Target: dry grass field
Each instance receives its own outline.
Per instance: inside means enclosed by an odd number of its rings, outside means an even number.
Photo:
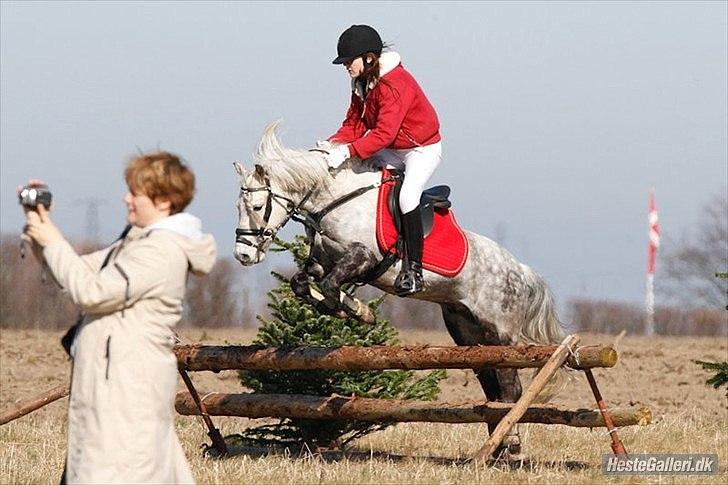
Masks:
[[[653,425],[619,430],[629,453],[718,453],[721,467],[719,476],[704,477],[662,476],[605,477],[600,470],[601,455],[610,452],[609,439],[605,431],[540,425],[521,425],[530,462],[518,470],[462,464],[481,446],[486,436],[485,425],[401,424],[359,440],[345,453],[302,450],[289,456],[251,452],[220,460],[202,458],[199,446],[208,440],[200,420],[193,417],[177,417],[177,430],[199,483],[605,483],[728,483],[728,404],[724,390],[715,390],[704,385],[707,374],[691,359],[724,360],[728,352],[728,343],[722,338],[656,337],[626,337],[617,343],[621,361],[611,370],[595,370],[595,376],[609,405],[646,404],[653,410]],[[62,468],[65,445],[65,398],[0,428],[0,483],[58,483]],[[67,382],[70,369],[55,332],[2,330],[0,334],[0,409],[4,410],[51,387]],[[482,398],[480,387],[470,371],[452,370],[443,384],[441,399],[450,401]],[[181,332],[185,342],[226,343],[249,343],[253,336],[251,331],[191,329]],[[199,390],[240,391],[235,372],[192,374]],[[594,407],[585,378],[576,378],[555,402],[573,407]],[[445,332],[402,332],[403,343],[452,344]],[[214,418],[224,434],[236,433],[251,423],[243,418]],[[614,336],[582,335],[582,344],[614,343]]]

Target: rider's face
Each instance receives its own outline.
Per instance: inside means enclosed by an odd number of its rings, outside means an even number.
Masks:
[[[349,62],[344,64],[344,65],[348,72],[351,78],[357,78],[363,73],[364,69],[364,65],[363,58],[360,56]]]

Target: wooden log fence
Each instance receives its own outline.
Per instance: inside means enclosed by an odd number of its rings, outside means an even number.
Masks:
[[[599,405],[599,410],[584,409],[572,410],[552,406],[532,405],[533,401],[558,369],[564,365],[587,373],[592,382],[591,368],[612,367],[617,363],[617,352],[609,346],[578,346],[578,335],[570,335],[558,346],[461,346],[457,347],[421,346],[344,347],[336,348],[299,347],[290,349],[268,348],[257,346],[219,346],[187,345],[175,347],[179,368],[186,371],[257,370],[308,370],[363,371],[394,369],[418,370],[423,369],[542,368],[516,404],[491,402],[439,403],[336,396],[325,396],[206,393],[201,406],[189,392],[183,391],[177,394],[175,406],[178,413],[185,415],[219,415],[255,418],[278,418],[331,420],[336,419],[381,422],[412,422],[485,423],[498,425],[473,460],[477,463],[487,459],[500,445],[505,435],[517,423],[559,424],[580,427],[607,427],[614,443],[613,448],[621,457],[626,453],[617,435],[615,426],[645,425],[651,422],[651,412],[647,407],[607,410],[594,382],[591,388]]]
[[[394,369],[478,369],[490,367],[501,368],[542,368],[518,403],[478,402],[442,403],[335,396],[323,396],[207,393],[196,401],[190,393],[194,388],[188,377],[185,381],[190,390],[177,393],[175,406],[178,413],[184,415],[205,415],[212,433],[218,433],[209,419],[210,414],[255,418],[292,418],[328,420],[336,419],[384,422],[499,423],[493,434],[480,451],[475,461],[482,461],[498,447],[504,434],[517,422],[524,423],[558,424],[579,427],[608,427],[614,452],[621,456],[627,455],[614,427],[650,424],[652,417],[648,407],[636,407],[607,410],[590,369],[598,367],[613,367],[617,361],[617,352],[609,346],[577,346],[579,336],[569,335],[560,346],[474,346],[470,347],[410,346],[321,348],[307,347],[288,349],[266,348],[258,346],[224,346],[182,345],[174,348],[181,374],[186,378],[186,371],[257,370],[313,370],[364,371]],[[558,367],[563,365],[585,371],[599,408],[571,410],[553,406],[531,404]],[[12,410],[0,415],[0,424],[6,423],[68,394],[68,386],[59,386]]]
[[[257,346],[219,346],[186,345],[174,347],[180,367],[190,371],[242,369],[251,370],[321,370],[354,371],[396,369],[476,369],[490,367],[507,368],[535,368],[543,366],[556,350],[558,346],[537,346],[533,345],[509,346],[395,346],[327,348],[303,347],[288,349],[268,348]],[[566,361],[567,365],[576,369],[585,369],[599,367],[613,367],[617,361],[617,354],[613,347],[605,346],[585,346],[577,349]]]

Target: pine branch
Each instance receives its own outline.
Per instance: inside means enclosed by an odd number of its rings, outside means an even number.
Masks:
[[[709,385],[717,389],[721,386],[728,385],[728,362],[712,362],[693,360],[694,363],[701,365],[703,369],[709,372],[716,372],[713,376],[706,380],[706,385]],[[727,394],[728,396],[728,389]]]

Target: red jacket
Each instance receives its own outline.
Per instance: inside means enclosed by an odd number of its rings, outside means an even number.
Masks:
[[[364,101],[358,90],[354,89],[349,109],[341,128],[328,139],[339,144],[349,143],[350,153],[362,159],[369,158],[380,150],[386,148],[405,149],[437,143],[441,140],[437,115],[421,88],[411,74],[402,67],[399,55],[393,52],[387,52],[380,57],[380,79],[369,91]]]

